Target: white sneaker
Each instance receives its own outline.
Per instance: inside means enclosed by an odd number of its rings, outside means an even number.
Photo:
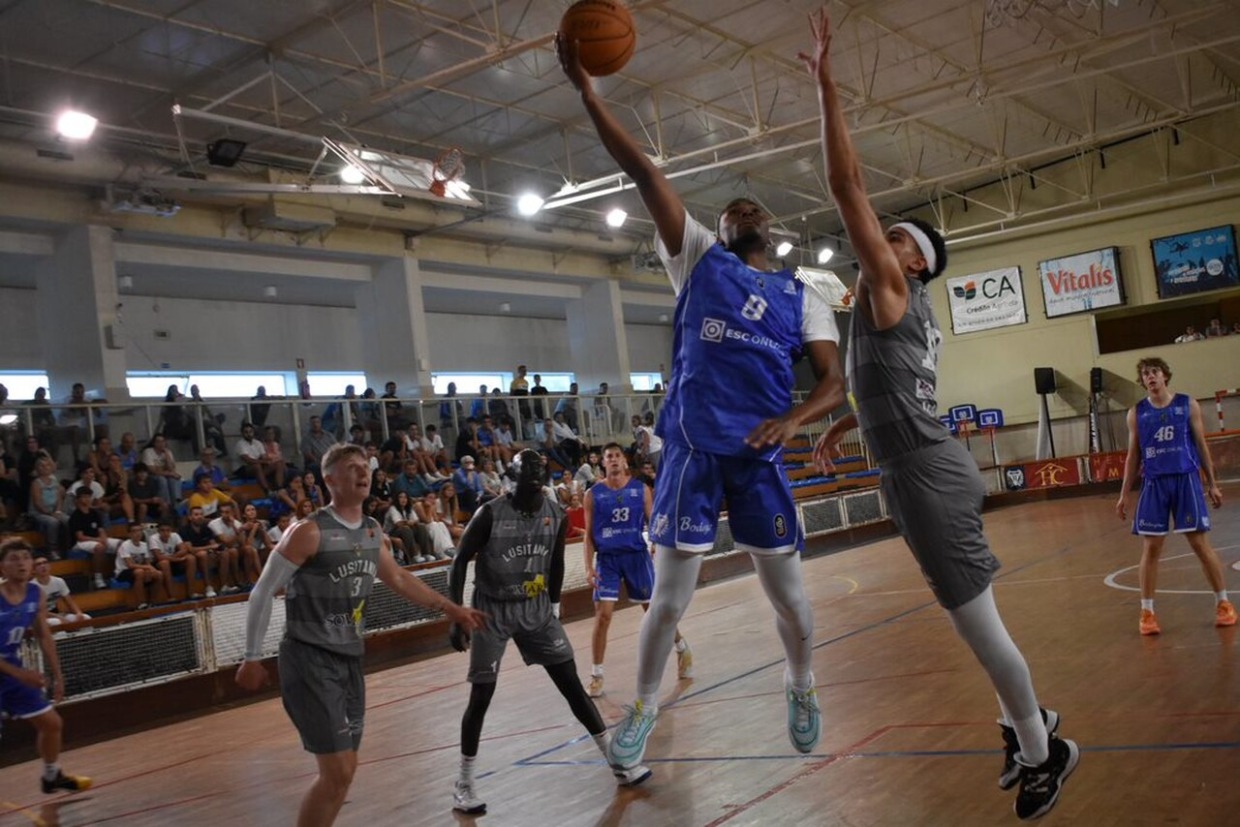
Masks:
[[[212,586],[208,586],[205,591],[205,595],[207,599],[214,598],[218,595]]]
[[[108,584],[100,573],[95,573],[93,577],[93,585],[95,589],[103,589],[108,588]]]
[[[601,675],[593,675],[588,686],[588,695],[592,698],[600,698],[604,693],[604,677]]]
[[[810,753],[818,743],[821,732],[821,718],[815,689],[812,687],[805,692],[797,692],[787,683],[785,687],[788,706],[788,733],[791,743],[797,751],[806,754]]]
[[[613,774],[620,786],[630,787],[638,785],[650,778],[653,772],[645,765],[639,764],[630,768],[626,768],[612,767]]]
[[[453,809],[466,814],[482,814],[486,812],[486,804],[475,796],[472,784],[459,780],[455,782],[453,800]]]

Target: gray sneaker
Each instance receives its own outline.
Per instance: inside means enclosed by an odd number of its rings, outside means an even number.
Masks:
[[[486,804],[475,795],[472,783],[467,783],[459,780],[455,782],[453,800],[453,810],[467,814],[482,814],[486,812]]]

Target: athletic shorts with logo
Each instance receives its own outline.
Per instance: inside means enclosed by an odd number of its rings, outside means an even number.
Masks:
[[[1173,519],[1175,533],[1207,532],[1211,527],[1209,512],[1199,472],[1195,470],[1191,472],[1145,477],[1134,516],[1132,533],[1139,535],[1160,536],[1170,533]]]
[[[628,597],[632,601],[642,603],[649,602],[653,594],[654,574],[653,560],[649,552],[631,550],[612,552],[600,550],[597,554],[595,563],[597,582],[593,595],[594,602],[607,601],[615,601],[619,599],[621,583],[624,583]]]
[[[781,465],[752,458],[718,455],[694,450],[679,442],[666,440],[654,497],[651,536],[656,544],[691,552],[709,552],[714,547],[720,510],[726,502],[731,533],[737,549],[759,553],[783,553],[801,549],[803,544],[790,485]]]
[[[967,603],[987,588],[1001,564],[991,551],[984,535],[981,511],[986,489],[972,457],[955,439],[947,439],[882,463],[880,486],[894,523],[910,548],[938,602],[946,609],[953,610]]]
[[[337,653],[287,637],[281,641],[279,653],[279,673],[284,707],[299,733],[305,750],[315,754],[327,754],[358,749],[363,734],[365,705],[365,687],[361,658]]]
[[[12,719],[27,719],[35,717],[51,710],[52,706],[42,689],[27,686],[16,679],[4,674],[0,679],[0,712]],[[22,666],[17,662],[14,666]]]
[[[467,680],[472,683],[494,683],[498,677],[499,668],[509,640],[513,640],[527,665],[553,665],[573,660],[574,652],[561,624],[553,615],[549,599],[544,593],[533,599],[508,601],[492,599],[475,591],[472,601],[474,607],[488,615],[485,627],[473,632],[470,645],[470,663]]]

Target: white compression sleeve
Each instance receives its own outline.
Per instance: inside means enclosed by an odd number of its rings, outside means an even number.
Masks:
[[[246,660],[257,660],[262,658],[262,646],[270,621],[272,604],[275,594],[286,587],[300,567],[279,553],[272,553],[269,558],[258,581],[251,592],[247,606],[245,652],[244,656]]]

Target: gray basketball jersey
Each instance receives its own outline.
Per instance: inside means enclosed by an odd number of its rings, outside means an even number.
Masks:
[[[532,516],[525,516],[513,506],[509,495],[487,502],[482,507],[490,510],[492,522],[490,538],[486,546],[475,559],[475,588],[478,593],[495,600],[524,600],[537,598],[546,591],[549,584],[552,551],[564,517],[562,508],[545,495],[539,511]]]
[[[315,511],[308,519],[317,523],[320,531],[320,542],[316,553],[296,571],[286,590],[286,636],[339,654],[359,656],[363,654],[364,609],[377,575],[383,535],[380,525],[368,516],[357,529],[347,527],[329,506]]]
[[[875,329],[861,312],[855,312],[851,320],[846,366],[850,403],[857,416],[860,429],[873,457],[880,463],[949,438],[949,434],[937,417],[936,370],[942,335],[933,313],[927,287],[919,281],[908,279],[909,291],[907,312],[894,327],[880,331]]]

